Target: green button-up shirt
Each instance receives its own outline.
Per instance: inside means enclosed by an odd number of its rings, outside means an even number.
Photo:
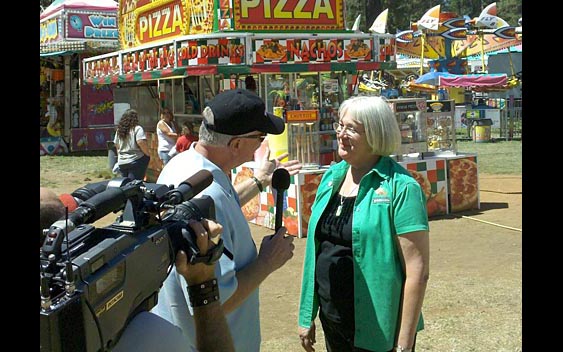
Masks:
[[[355,347],[378,351],[388,351],[393,348],[398,326],[400,304],[405,276],[400,260],[395,236],[411,232],[429,230],[425,196],[420,186],[407,170],[389,157],[381,157],[374,167],[361,180],[353,210],[352,233],[352,248],[354,264],[354,282]],[[315,276],[316,254],[319,248],[319,242],[315,237],[317,224],[331,198],[338,190],[344,179],[349,166],[348,162],[342,161],[329,169],[323,176],[318,188],[309,223],[307,245],[305,255],[299,313],[299,326],[308,328],[317,315],[319,306],[315,288]],[[422,313],[416,331],[423,329]]]

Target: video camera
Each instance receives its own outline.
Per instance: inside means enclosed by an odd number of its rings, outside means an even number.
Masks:
[[[121,178],[114,179],[104,184],[97,183],[77,190],[72,194],[79,205],[72,213],[57,221],[44,231],[46,235],[40,254],[40,351],[106,351],[115,345],[129,321],[139,312],[152,309],[156,304],[159,289],[168,275],[179,249],[187,253],[189,262],[201,262],[194,232],[188,224],[188,220],[215,219],[215,206],[213,200],[207,196],[192,198],[212,183],[213,177],[209,171],[202,170],[175,187]],[[122,211],[113,224],[102,228],[96,228],[90,224],[112,212]],[[224,251],[221,239],[212,250],[209,262],[215,262]]]

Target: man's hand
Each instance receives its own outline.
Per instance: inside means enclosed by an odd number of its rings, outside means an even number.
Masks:
[[[188,262],[186,253],[181,250],[177,253],[176,261],[175,262],[177,271],[186,279],[188,286],[207,281],[215,277],[214,268],[215,270],[215,265],[208,265],[203,263],[189,264]],[[202,219],[200,223],[194,220],[189,223],[196,236],[196,242],[201,254],[206,255],[209,249],[216,245],[219,241],[222,230],[222,226],[214,221],[206,219]]]
[[[283,266],[287,261],[293,257],[293,253],[295,246],[293,243],[294,237],[292,236],[285,236],[288,230],[284,227],[282,227],[273,235],[265,236],[262,241],[258,256],[261,261],[270,269],[269,272],[273,272]]]
[[[271,184],[272,175],[276,168],[285,168],[289,172],[290,176],[298,173],[302,169],[302,164],[297,160],[291,160],[282,163],[281,161],[289,155],[287,152],[280,155],[270,160],[270,150],[271,149],[267,148],[261,163],[261,167],[255,171],[254,175],[262,184],[264,188]]]

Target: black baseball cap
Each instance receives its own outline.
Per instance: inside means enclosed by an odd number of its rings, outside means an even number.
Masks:
[[[278,135],[284,132],[285,126],[283,119],[266,111],[265,105],[263,101],[256,93],[242,89],[234,89],[225,91],[216,95],[214,99],[207,104],[212,111],[214,116],[213,121],[208,121],[204,118],[204,123],[207,128],[216,132],[229,135],[242,135],[254,131]]]

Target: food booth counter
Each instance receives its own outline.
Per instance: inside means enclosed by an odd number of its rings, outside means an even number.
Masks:
[[[479,194],[477,162],[477,154],[456,152],[453,101],[442,101],[440,106],[434,101],[413,98],[390,100],[390,104],[394,111],[400,126],[404,125],[401,130],[403,138],[400,150],[392,157],[408,170],[422,187],[427,199],[428,217],[438,216],[473,209],[479,209]],[[290,178],[290,186],[284,195],[283,208],[283,223],[290,235],[301,237],[307,236],[307,228],[312,206],[318,185],[329,164],[317,166],[305,163],[304,169]],[[244,207],[243,211],[250,222],[273,229],[275,220],[276,191],[269,186]],[[252,176],[254,167],[258,167],[258,162],[249,162],[233,170],[232,177],[234,185]],[[281,149],[287,148],[290,152],[290,159],[303,160],[297,153],[301,153],[301,149],[297,148],[297,138],[288,129],[287,146],[281,145]],[[259,150],[254,160],[261,160],[261,151]],[[268,143],[269,135],[264,143]]]

